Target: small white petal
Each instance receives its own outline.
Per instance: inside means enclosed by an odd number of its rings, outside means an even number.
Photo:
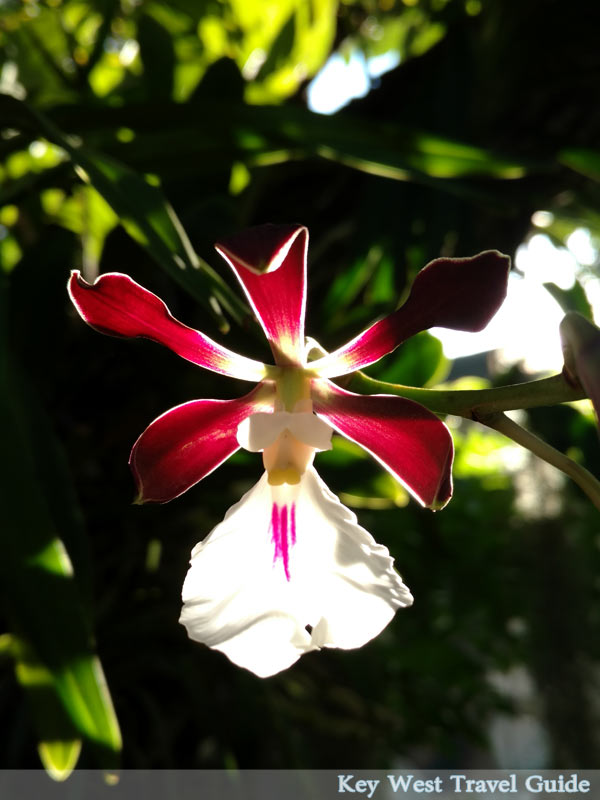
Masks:
[[[312,447],[318,451],[322,451],[332,449],[331,440],[333,429],[322,419],[312,413],[302,412],[295,412],[289,415],[289,419],[286,428],[300,441]]]
[[[262,677],[274,674],[290,666],[304,653],[322,647],[356,648],[377,635],[390,621],[398,607],[410,605],[413,598],[395,570],[387,549],[377,544],[368,532],[356,524],[356,518],[326,487],[313,468],[309,468],[298,486],[270,487],[266,475],[227,513],[225,518],[193,552],[191,564],[183,589],[184,605],[180,621],[186,626],[190,637],[224,653],[235,663]],[[274,541],[275,534],[271,523],[274,503],[294,509],[281,531],[290,536],[285,547]],[[307,633],[306,626],[312,626],[312,634]]]
[[[278,418],[278,415],[274,413],[258,413],[251,415],[242,421],[238,427],[237,434],[237,440],[241,447],[251,452],[260,452],[273,443],[283,429]]]
[[[310,412],[292,412],[281,411],[272,413],[266,413],[262,412],[250,415],[238,426],[237,439],[240,446],[251,452],[259,452],[272,445],[280,434],[285,430],[289,430],[296,439],[319,451],[331,449],[332,428],[323,420]]]

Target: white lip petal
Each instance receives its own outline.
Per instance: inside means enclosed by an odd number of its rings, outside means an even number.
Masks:
[[[344,506],[320,478],[314,468],[307,472],[305,484],[307,519],[306,529],[313,548],[320,553],[313,567],[313,574],[309,579],[313,587],[314,600],[319,609],[319,618],[312,631],[313,645],[350,649],[359,647],[378,635],[392,619],[397,608],[411,606],[414,598],[393,566],[393,560],[386,547],[379,545],[365,529],[358,525],[355,514]]]
[[[184,583],[182,594],[184,604],[180,621],[187,629],[189,637],[224,653],[235,663],[252,671],[260,677],[266,677],[287,668],[312,647],[309,634],[298,623],[298,609],[281,563],[274,563],[275,550],[270,529],[272,502],[271,490],[265,473],[259,482],[228,511],[224,519],[192,552],[191,565]]]
[[[387,549],[377,544],[368,532],[356,524],[356,518],[328,489],[311,466],[298,486],[286,487],[285,493],[268,484],[266,475],[229,510],[225,518],[193,552],[190,568],[183,587],[183,608],[180,620],[186,627],[191,638],[223,652],[230,660],[262,677],[274,674],[292,665],[303,653],[323,647],[356,648],[377,635],[390,621],[398,607],[410,605],[413,598],[395,570]],[[273,510],[287,503],[289,520],[294,520],[280,529],[272,526]],[[277,537],[282,535],[289,536],[284,548]]]

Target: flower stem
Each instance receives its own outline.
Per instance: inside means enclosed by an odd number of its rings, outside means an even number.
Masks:
[[[495,412],[485,415],[478,415],[477,421],[501,433],[532,452],[540,458],[563,472],[579,485],[595,506],[600,510],[600,482],[586,469],[511,419],[501,412]]]
[[[356,372],[351,377],[348,388],[364,393],[380,393],[398,395],[418,402],[436,413],[460,416],[480,423],[496,430],[532,452],[540,458],[563,472],[579,485],[595,506],[600,510],[600,482],[586,469],[505,415],[504,411],[553,405],[582,399],[587,396],[584,389],[570,385],[561,374],[543,379],[512,385],[480,390],[437,390],[402,386],[375,380],[360,372]]]
[[[477,420],[483,415],[510,410],[547,406],[583,399],[587,396],[583,389],[571,386],[561,374],[538,380],[512,385],[480,390],[425,389],[394,384],[375,380],[357,370],[347,387],[353,391],[371,394],[378,393],[398,395],[418,402],[436,413],[449,414]]]

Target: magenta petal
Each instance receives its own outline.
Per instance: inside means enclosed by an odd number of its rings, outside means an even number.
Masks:
[[[265,368],[263,364],[238,355],[222,347],[203,334],[185,325],[174,318],[162,300],[126,275],[118,273],[106,273],[97,278],[93,284],[86,283],[78,271],[72,271],[68,286],[71,299],[84,321],[97,330],[106,334],[123,337],[145,337],[168,347],[177,354],[193,363],[216,372],[246,380],[259,381],[265,376]]]
[[[276,225],[266,224],[222,240],[214,246],[233,268],[268,339],[277,364],[281,366],[302,364],[304,340],[306,257],[308,241],[308,230],[300,225]]]
[[[473,332],[483,329],[499,308],[506,296],[510,258],[491,249],[469,258],[456,259],[440,258],[431,262],[419,272],[414,281],[408,299],[397,311],[377,322],[349,343],[329,355],[310,364],[322,377],[334,377],[354,371],[377,361],[412,335],[432,327],[442,327]]]
[[[453,455],[453,444],[449,431],[440,419],[418,403],[401,397],[386,395],[358,395],[343,390],[330,382],[314,381],[312,393],[314,411],[341,434],[357,443],[369,452],[423,504],[434,509],[442,508],[450,499],[452,492],[451,470]]]
[[[153,421],[139,437],[132,449],[129,462],[139,491],[138,502],[166,502],[180,495],[215,469],[239,448],[236,436],[238,425],[252,413],[272,407],[272,401],[266,405],[273,392],[268,385],[261,384],[244,397],[232,400],[197,400],[188,402],[171,409]]]

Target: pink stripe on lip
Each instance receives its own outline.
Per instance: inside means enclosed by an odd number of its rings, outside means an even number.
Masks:
[[[273,564],[280,558],[282,562],[287,581],[290,580],[289,562],[290,548],[295,544],[296,538],[296,530],[295,503],[289,507],[285,504],[279,508],[275,502],[272,506],[270,526],[271,537],[274,544],[274,551]]]

